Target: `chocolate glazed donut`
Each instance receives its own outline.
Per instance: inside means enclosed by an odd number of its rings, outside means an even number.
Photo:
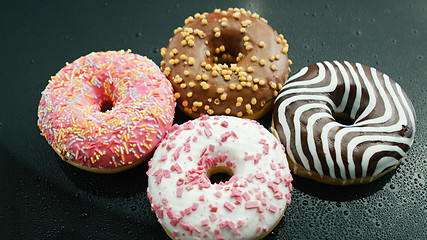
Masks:
[[[281,90],[276,100],[273,114],[272,131],[282,141],[290,158],[291,168],[295,174],[331,184],[340,184],[345,185],[370,182],[395,168],[406,154],[413,142],[415,133],[415,113],[411,102],[400,86],[386,75],[374,69],[358,63],[341,62],[335,61],[327,62],[319,63],[304,68],[290,79]]]
[[[179,27],[174,31],[175,35],[170,41],[168,48],[162,48],[163,61],[161,63],[161,68],[173,85],[179,108],[191,117],[195,118],[205,114],[214,115],[231,115],[253,119],[258,119],[272,107],[274,98],[286,80],[291,62],[287,57],[288,45],[282,34],[278,35],[268,24],[266,20],[255,13],[241,9],[230,9],[226,11],[217,9],[212,13],[197,14],[186,19],[184,27]]]

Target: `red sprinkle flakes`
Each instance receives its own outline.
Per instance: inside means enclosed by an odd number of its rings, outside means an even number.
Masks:
[[[250,202],[246,202],[245,207],[247,209],[257,208],[258,206],[258,202],[256,201],[248,201]]]
[[[238,220],[237,224],[237,228],[241,228],[244,224],[244,221],[242,220]]]
[[[227,121],[222,121],[220,125],[223,127],[227,128],[229,124]]]
[[[199,201],[204,201],[205,200],[205,196],[204,195],[200,195],[202,196],[199,196]]]
[[[184,188],[185,187],[179,186],[177,189],[176,196],[179,198],[181,198],[183,194]]]
[[[225,208],[231,212],[232,212],[235,207],[234,207],[232,203],[228,202],[225,202],[224,205]]]
[[[215,196],[218,198],[220,198],[222,194],[220,191],[218,191],[214,193],[214,197]]]
[[[209,220],[207,219],[203,219],[201,222],[201,226],[208,226],[209,222]]]
[[[277,207],[272,205],[271,204],[268,208],[268,210],[272,212],[272,213],[276,213],[277,209]]]
[[[210,214],[209,218],[211,222],[213,222],[217,220],[217,218],[216,214],[212,213],[213,214]]]

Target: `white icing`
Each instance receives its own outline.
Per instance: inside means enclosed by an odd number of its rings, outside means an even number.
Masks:
[[[272,229],[283,213],[286,207],[290,203],[291,177],[284,149],[278,140],[262,126],[251,120],[222,116],[203,117],[173,128],[157,149],[149,163],[150,167],[148,171],[148,192],[152,208],[156,213],[161,224],[177,239],[191,239],[207,237],[209,240],[218,237],[244,239],[256,239]],[[208,158],[217,159],[215,166],[226,166],[233,171],[234,175],[226,183],[212,184],[206,176],[206,171],[216,167],[207,165],[209,162]],[[204,184],[209,183],[203,187],[190,181],[193,177]],[[246,196],[238,198],[232,195],[237,191]],[[177,163],[183,172],[174,170]],[[217,206],[216,212],[211,211],[211,206]],[[165,174],[159,181],[159,173]],[[224,139],[228,134],[236,134]],[[197,169],[198,174],[190,174]],[[216,219],[209,216],[215,213]],[[218,160],[227,156],[223,162]],[[203,201],[199,198],[204,195]]]

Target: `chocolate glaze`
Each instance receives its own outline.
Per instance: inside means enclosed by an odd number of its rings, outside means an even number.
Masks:
[[[280,92],[275,102],[273,114],[273,130],[283,143],[291,160],[305,168],[309,171],[318,173],[321,177],[326,175],[334,179],[341,179],[344,185],[357,179],[364,182],[397,165],[413,142],[415,130],[415,113],[411,102],[400,86],[386,75],[373,68],[357,63],[341,62],[335,61],[315,64],[305,68],[288,80]],[[353,124],[348,125],[337,122],[332,115],[336,112],[346,114],[352,118]]]
[[[251,12],[240,9],[229,9],[225,11],[217,10],[211,13],[197,14],[186,19],[184,27],[175,30],[175,36],[171,39],[167,49],[162,49],[163,60],[160,67],[173,85],[179,108],[192,117],[198,117],[204,114],[215,115],[232,115],[254,119],[260,118],[272,106],[273,100],[285,81],[289,72],[290,61],[287,56],[288,45],[283,35],[279,35],[268,25],[266,20]],[[228,58],[222,59],[224,53]]]

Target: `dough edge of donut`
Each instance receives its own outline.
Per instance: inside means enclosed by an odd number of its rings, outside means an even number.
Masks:
[[[370,177],[368,176],[363,178],[349,179],[333,178],[329,176],[325,175],[321,175],[314,171],[309,171],[289,157],[290,156],[286,153],[287,158],[290,170],[293,174],[319,182],[331,185],[345,186],[365,184],[370,183],[376,180],[381,177],[397,168],[397,167],[402,161],[405,158],[403,157],[399,160],[397,164],[396,164],[374,177]],[[275,130],[274,125],[274,118],[271,123],[271,131],[274,136],[280,141],[281,141]]]
[[[151,151],[143,157],[142,157],[132,164],[121,167],[113,168],[100,168],[94,167],[84,166],[72,160],[66,158],[58,154],[64,162],[65,162],[73,166],[85,171],[93,173],[102,174],[113,174],[122,172],[131,169],[144,162],[151,158],[155,151]]]

